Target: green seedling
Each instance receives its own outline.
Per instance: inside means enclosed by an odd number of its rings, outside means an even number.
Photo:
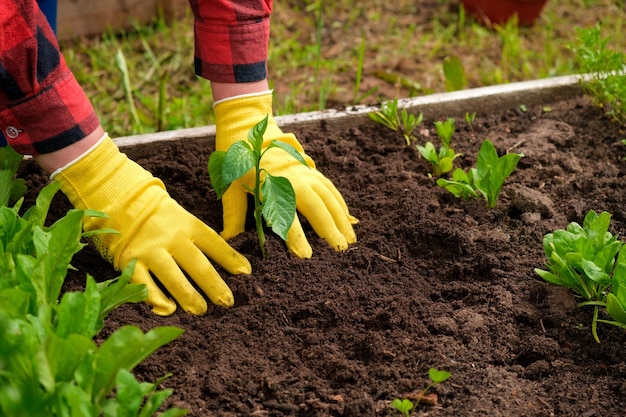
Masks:
[[[476,112],[466,112],[464,116],[464,119],[466,123],[471,130],[473,130],[473,124],[475,120],[476,116]]]
[[[623,243],[614,235],[609,232],[611,214],[604,212],[597,215],[592,209],[586,215],[582,226],[572,221],[565,230],[557,230],[544,236],[543,247],[548,262],[546,270],[536,268],[535,272],[546,281],[556,285],[564,286],[572,290],[580,301],[578,307],[590,306],[594,308],[591,328],[594,339],[599,343],[597,331],[597,323],[606,323],[626,328],[626,252],[622,251]],[[615,320],[598,319],[600,308],[605,308],[607,313]]]
[[[460,154],[455,152],[450,146],[451,141],[455,130],[455,118],[449,118],[444,121],[436,121],[435,124],[437,134],[442,144],[437,151],[435,145],[429,141],[423,146],[415,145],[422,157],[430,163],[432,168],[432,175],[438,177],[452,170],[454,161]]]
[[[295,192],[290,182],[287,178],[272,175],[260,166],[264,155],[270,148],[280,148],[307,167],[307,165],[302,155],[291,145],[278,140],[271,140],[263,150],[263,137],[267,127],[268,115],[264,119],[250,129],[247,140],[238,141],[232,144],[227,151],[216,151],[211,154],[208,164],[210,179],[219,200],[233,183],[253,168],[255,175],[254,189],[244,185],[242,186],[254,196],[254,215],[259,242],[263,258],[266,258],[265,239],[262,220],[264,219],[274,232],[286,242],[288,231],[296,217],[296,199]]]
[[[577,29],[577,41],[568,47],[574,52],[580,71],[589,77],[580,79],[584,91],[594,99],[596,103],[605,109],[606,113],[613,117],[620,123],[626,123],[626,53],[608,48],[609,38],[602,36],[602,24],[598,23],[593,27]]]
[[[411,400],[407,399],[403,399],[395,398],[391,403],[390,405],[395,409],[404,417],[409,417],[410,415],[411,410],[413,409],[415,405],[414,404]]]
[[[390,405],[404,417],[409,417],[410,413],[419,403],[421,398],[422,398],[433,388],[437,385],[442,383],[449,379],[451,373],[443,370],[439,370],[435,368],[430,368],[428,372],[430,382],[417,396],[415,403],[406,398],[402,399],[397,398],[392,401]]]
[[[406,109],[398,110],[398,100],[394,98],[394,100],[383,103],[380,111],[372,112],[368,113],[369,117],[374,121],[385,126],[394,131],[399,132],[402,134],[408,147],[410,146],[412,141],[416,139],[412,132],[423,122],[423,116],[422,112],[417,115],[410,114]]]
[[[486,200],[489,208],[495,208],[503,185],[505,181],[513,172],[523,154],[510,153],[499,157],[494,146],[489,140],[484,140],[478,154],[476,167],[465,172],[459,167],[453,172],[451,180],[441,178],[437,180],[437,184],[450,192],[456,196],[466,200],[483,196]]]

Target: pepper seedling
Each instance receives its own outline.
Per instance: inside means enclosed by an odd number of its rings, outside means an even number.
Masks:
[[[269,149],[279,147],[304,165],[308,166],[303,157],[292,145],[278,140],[271,140],[267,146],[263,149],[263,138],[268,122],[268,115],[250,129],[246,140],[241,140],[234,143],[225,151],[216,151],[211,154],[208,164],[210,179],[219,200],[233,183],[253,168],[255,174],[254,189],[242,183],[244,188],[254,196],[254,215],[259,242],[263,258],[266,259],[265,237],[262,221],[263,217],[269,227],[286,242],[287,234],[296,216],[296,199],[295,192],[289,180],[284,177],[274,176],[261,167],[262,158]]]
[[[437,184],[450,192],[456,196],[466,200],[483,196],[486,200],[489,208],[495,208],[503,185],[505,181],[515,169],[523,154],[510,153],[499,157],[494,146],[489,140],[485,140],[481,145],[477,158],[477,163],[475,167],[466,172],[459,168],[454,171],[451,180],[441,178],[437,180]]]
[[[424,146],[416,145],[417,150],[419,151],[423,158],[427,160],[432,166],[432,175],[438,177],[452,170],[454,161],[457,157],[463,155],[454,151],[450,146],[451,141],[455,130],[455,118],[449,118],[444,121],[435,121],[436,132],[442,144],[437,152],[434,144],[429,141]]]
[[[614,235],[609,232],[610,214],[605,211],[598,215],[592,209],[586,215],[582,226],[575,222],[571,222],[565,231],[561,229],[545,235],[543,243],[545,255],[548,261],[547,270],[536,268],[535,272],[547,282],[569,288],[583,301],[577,303],[578,307],[590,306],[594,308],[591,328],[594,339],[599,343],[597,332],[597,323],[604,323],[626,328],[626,252],[622,251],[623,243]],[[614,321],[599,319],[599,308],[605,308]]]

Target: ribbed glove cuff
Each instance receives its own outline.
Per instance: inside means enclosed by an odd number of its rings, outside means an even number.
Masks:
[[[241,140],[246,140],[250,129],[266,117],[268,115],[268,125],[264,137],[266,141],[277,139],[290,144],[295,147],[298,151],[303,152],[302,147],[293,134],[287,134],[283,133],[276,123],[273,116],[272,101],[272,93],[269,91],[265,93],[238,96],[216,102],[214,108],[216,120],[216,150],[225,151],[234,143]]]

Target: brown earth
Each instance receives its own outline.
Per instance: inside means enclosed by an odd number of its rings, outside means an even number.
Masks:
[[[413,415],[452,416],[621,416],[626,408],[626,332],[606,325],[599,327],[601,344],[594,342],[589,327],[591,311],[576,308],[572,294],[543,282],[532,270],[545,265],[542,236],[573,221],[581,222],[588,210],[611,212],[613,233],[626,234],[624,146],[620,142],[626,133],[584,98],[551,104],[551,111],[538,107],[478,116],[472,128],[459,118],[453,146],[465,155],[457,160],[464,169],[473,165],[480,143],[488,137],[500,152],[524,152],[517,169],[506,183],[496,209],[488,210],[483,201],[461,201],[437,186],[427,174],[430,166],[399,135],[372,122],[335,131],[324,125],[296,131],[307,152],[344,195],[354,215],[361,219],[356,228],[359,241],[341,254],[332,250],[303,222],[315,252],[311,260],[293,259],[277,236],[269,235],[269,259],[262,261],[251,222],[247,232],[231,243],[251,260],[254,273],[249,276],[225,276],[235,295],[236,305],[230,310],[215,308],[201,318],[180,311],[167,318],[156,317],[145,304],[123,306],[110,315],[103,337],[123,324],[135,324],[146,330],[163,325],[180,326],[186,332],[135,369],[139,378],[152,381],[171,371],[162,387],[175,389],[169,404],[189,409],[192,416],[394,416],[388,404],[395,398],[409,397],[427,386],[430,366],[451,371],[450,379],[436,388],[437,405],[420,404]],[[216,230],[221,230],[221,207],[211,190],[206,165],[211,149],[173,145],[157,157],[137,161],[165,182],[173,198]],[[118,275],[88,246],[72,263],[79,270],[68,277],[67,289],[81,288],[87,272],[101,280]],[[33,194],[45,181],[34,166],[25,168]],[[53,205],[58,216],[70,207],[60,194]],[[420,143],[436,137],[430,122],[419,137]]]

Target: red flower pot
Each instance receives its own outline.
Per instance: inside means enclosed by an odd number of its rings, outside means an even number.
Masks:
[[[518,25],[532,26],[537,18],[539,17],[543,8],[548,0],[462,0],[462,3],[467,13],[486,26],[503,25],[515,15],[518,15]]]

